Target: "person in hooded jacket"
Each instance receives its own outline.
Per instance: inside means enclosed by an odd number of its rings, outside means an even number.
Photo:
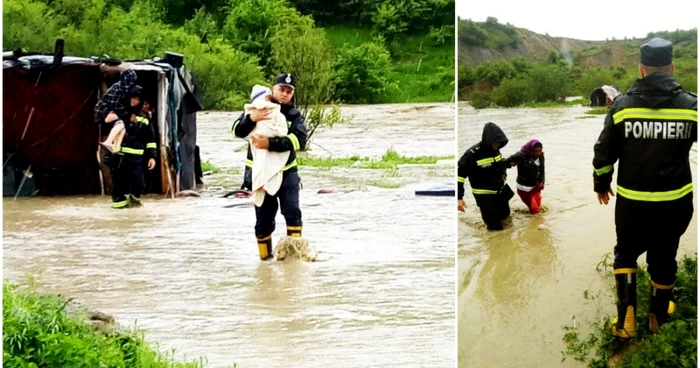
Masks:
[[[625,94],[617,98],[606,115],[603,129],[594,147],[594,188],[600,204],[608,204],[613,191],[611,187],[614,165],[618,160],[617,190],[618,196],[615,208],[615,220],[617,243],[614,249],[614,273],[617,291],[617,317],[613,318],[612,334],[626,340],[636,335],[636,277],[638,257],[645,252],[651,281],[648,326],[651,333],[657,333],[675,308],[673,293],[677,269],[676,257],[680,239],[685,232],[693,215],[693,187],[689,156],[690,147],[697,141],[697,96],[684,91],[674,78],[673,49],[671,42],[655,37],[641,46],[640,79],[636,80]]]
[[[99,143],[111,153],[118,154],[125,134],[125,127],[124,122],[129,119],[130,115],[129,99],[127,95],[129,90],[136,85],[137,75],[133,69],[128,69],[120,72],[120,80],[112,85],[98,102],[95,107],[95,122],[103,126],[103,130],[111,130],[106,140]]]
[[[536,139],[532,139],[522,146],[520,151],[506,159],[506,164],[512,167],[518,166],[517,187],[517,192],[522,201],[526,204],[531,214],[539,213],[541,209],[541,192],[544,188],[545,180],[545,158],[542,149],[542,143]]]
[[[463,199],[464,193],[464,182],[468,179],[475,199],[488,230],[503,230],[503,222],[510,214],[509,200],[515,195],[506,182],[506,164],[501,155],[500,150],[507,145],[508,140],[505,134],[496,124],[490,122],[484,125],[481,141],[470,148],[465,152],[458,162],[458,176],[457,180],[458,194],[458,210],[464,212],[466,206]]]

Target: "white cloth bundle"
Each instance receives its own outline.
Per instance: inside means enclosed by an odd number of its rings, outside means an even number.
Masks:
[[[253,162],[252,173],[252,189],[255,206],[260,207],[264,200],[266,192],[273,196],[278,192],[282,184],[283,170],[290,155],[290,151],[280,152],[273,152],[266,149],[258,149],[251,145]],[[287,136],[288,128],[285,116],[281,113],[280,105],[266,100],[266,96],[272,95],[270,89],[263,86],[257,85],[253,87],[252,98],[252,102],[244,106],[245,113],[248,114],[254,109],[260,110],[265,109],[271,110],[271,114],[269,120],[262,120],[257,122],[255,127],[248,136],[249,138],[255,135],[271,138],[276,137],[283,137]]]

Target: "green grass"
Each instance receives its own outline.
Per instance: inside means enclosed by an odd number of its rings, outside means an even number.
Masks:
[[[210,171],[214,174],[222,173],[222,169],[214,165],[207,160],[208,161],[203,161],[201,164],[202,168],[202,172],[206,172]]]
[[[452,100],[454,92],[454,44],[452,40],[448,40],[444,45],[434,45],[431,39],[427,35],[412,35],[401,37],[394,45],[388,46],[392,54],[393,74],[393,79],[397,82],[398,88],[390,90],[384,97],[381,103],[409,103],[432,102],[447,102]],[[325,27],[326,36],[333,48],[338,49],[348,46],[358,46],[363,43],[372,41],[371,28],[360,28],[338,25]]]
[[[655,367],[697,367],[697,253],[691,257],[684,255],[679,263],[676,285],[674,291],[677,308],[667,324],[663,325],[659,333],[655,335],[650,334],[647,328],[650,284],[649,275],[643,267],[638,268],[637,279],[637,337],[629,342],[624,342],[611,335],[611,317],[616,311],[615,304],[606,304],[602,317],[591,324],[592,330],[587,336],[580,336],[578,328],[564,325],[565,334],[563,339],[567,347],[562,353],[564,361],[568,356],[582,362],[593,368],[609,367],[613,361],[616,367],[650,368]],[[610,288],[606,291],[612,296],[616,295],[609,254],[607,254],[596,269],[604,272],[609,281]],[[593,295],[586,289],[583,296],[587,301],[598,304],[601,294]]]
[[[587,115],[585,116],[581,116],[574,118],[577,119],[593,119],[597,117],[595,116]]]
[[[588,115],[604,115],[608,113],[608,108],[604,108],[600,107],[601,108],[594,108],[585,112],[584,113]]]
[[[382,180],[381,181],[377,181],[370,183],[369,184],[369,185],[381,188],[390,189],[394,189],[399,188],[403,185],[402,184],[383,180]]]
[[[172,355],[161,355],[146,344],[143,334],[133,331],[105,334],[94,329],[93,326],[78,316],[68,315],[63,311],[69,301],[59,296],[48,294],[40,294],[33,289],[19,290],[17,286],[4,279],[3,286],[3,367],[15,368],[60,367],[103,367],[196,368],[206,366],[202,360],[186,363],[176,362]]]
[[[367,157],[361,157],[357,155],[353,156],[340,158],[324,157],[314,157],[303,155],[298,155],[297,160],[299,165],[322,168],[341,167],[352,167],[364,169],[395,169],[397,165],[408,164],[436,164],[438,160],[449,159],[453,159],[455,156],[422,156],[410,157],[402,156],[392,149],[390,149],[379,159],[374,159]]]

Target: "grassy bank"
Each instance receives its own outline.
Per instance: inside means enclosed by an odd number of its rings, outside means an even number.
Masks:
[[[3,367],[13,368],[48,367],[104,367],[193,368],[206,367],[202,360],[186,363],[176,362],[172,356],[159,354],[146,343],[142,334],[134,331],[110,334],[99,332],[90,324],[79,316],[67,315],[64,311],[68,303],[66,299],[56,295],[41,294],[32,289],[20,290],[17,286],[5,280],[3,284]]]
[[[600,294],[594,295],[587,291],[583,292],[588,304],[598,305],[601,316],[599,320],[591,323],[591,332],[586,336],[580,336],[578,327],[564,326],[566,332],[563,338],[568,348],[562,352],[564,360],[568,357],[585,363],[591,368],[614,367],[634,367],[638,368],[671,367],[697,367],[697,254],[691,257],[684,256],[679,263],[676,285],[674,291],[677,307],[669,322],[663,326],[658,334],[653,335],[648,332],[648,315],[650,282],[649,275],[644,268],[640,267],[637,274],[637,337],[629,342],[623,342],[611,335],[611,319],[616,310],[614,304],[605,304],[601,309],[599,304]],[[610,282],[610,289],[606,291],[615,296],[615,286],[608,254],[599,265],[598,270],[605,273]]]
[[[342,167],[349,167],[365,169],[394,169],[397,165],[408,164],[436,164],[439,160],[448,159],[453,159],[455,156],[423,156],[409,157],[403,156],[390,148],[381,158],[375,159],[368,157],[353,156],[337,158],[327,157],[316,157],[301,155],[297,159],[300,166],[305,166],[321,168]]]
[[[388,103],[446,102],[452,99],[454,92],[454,46],[453,39],[448,38],[443,45],[425,34],[399,37],[389,48],[391,52],[393,69],[391,76],[396,85],[380,98],[379,102]],[[371,29],[367,27],[361,28],[343,25],[325,26],[326,36],[335,53],[346,47],[355,47],[373,40]]]

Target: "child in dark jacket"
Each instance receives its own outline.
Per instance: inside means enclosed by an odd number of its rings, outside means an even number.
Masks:
[[[528,208],[531,214],[535,214],[541,212],[541,192],[544,188],[545,180],[545,158],[542,149],[542,143],[536,139],[532,139],[522,146],[520,151],[506,159],[506,163],[511,167],[518,165],[517,186],[517,193]]]

